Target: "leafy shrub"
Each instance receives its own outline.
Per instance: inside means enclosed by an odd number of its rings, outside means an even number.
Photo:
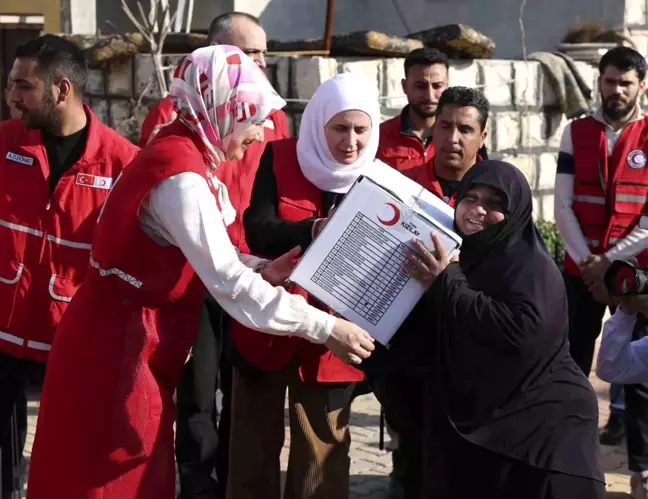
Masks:
[[[545,242],[549,251],[557,265],[562,269],[564,264],[564,259],[565,251],[564,242],[555,223],[547,220],[537,220],[536,223],[537,227]]]

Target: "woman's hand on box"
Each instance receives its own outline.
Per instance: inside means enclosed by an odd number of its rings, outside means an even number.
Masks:
[[[422,242],[417,239],[413,239],[413,244],[417,250],[417,252],[406,249],[407,262],[402,267],[403,271],[420,282],[425,289],[429,288],[435,278],[443,272],[450,262],[447,254],[437,234],[431,234],[431,238],[433,245],[433,251],[428,250]]]

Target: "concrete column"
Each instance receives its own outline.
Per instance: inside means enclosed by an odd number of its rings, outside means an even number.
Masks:
[[[94,35],[97,31],[97,19],[96,0],[65,0],[62,9],[63,30],[76,34]]]

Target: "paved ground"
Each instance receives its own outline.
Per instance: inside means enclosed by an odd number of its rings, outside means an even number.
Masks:
[[[391,454],[378,449],[379,433],[379,406],[372,394],[357,398],[354,404],[352,417],[351,472],[351,499],[383,499],[387,487],[389,474],[391,470]],[[630,498],[629,491],[629,475],[625,447],[613,448],[605,446],[602,450],[608,487],[608,499]],[[591,379],[599,397],[600,417],[601,424],[605,423],[608,415],[607,392],[607,385],[594,377]],[[30,454],[34,435],[38,402],[33,400],[29,405],[29,429],[26,454]],[[284,470],[287,460],[287,447],[283,448],[282,463]]]

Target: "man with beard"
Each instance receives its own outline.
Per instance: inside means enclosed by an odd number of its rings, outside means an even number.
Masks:
[[[596,340],[600,332],[606,307],[615,305],[605,291],[603,277],[611,262],[636,257],[642,267],[648,265],[648,231],[638,228],[638,221],[648,201],[648,117],[641,112],[638,102],[645,89],[646,61],[639,53],[629,47],[616,47],[605,54],[600,61],[598,82],[602,105],[593,116],[573,121],[565,130],[561,142],[555,186],[555,219],[566,246],[564,279],[569,302],[569,338],[571,355],[587,376],[591,369]],[[648,499],[648,385],[626,385],[625,429],[627,437],[630,470],[634,472],[632,479],[633,499]],[[624,430],[623,411],[614,411],[614,405],[606,429],[601,435],[602,444],[617,444],[622,441]]]
[[[432,137],[439,98],[449,85],[449,65],[447,56],[436,49],[422,48],[413,51],[407,55],[404,62],[405,76],[401,83],[408,102],[399,115],[382,123],[380,129],[380,141],[377,158],[401,172],[428,162],[434,153]],[[480,156],[483,160],[488,158],[485,146],[480,149]]]
[[[21,114],[12,103],[10,99],[11,92],[11,88],[6,88],[4,92],[5,100],[7,106],[9,110],[10,118],[8,119],[19,119],[21,116]]]
[[[103,124],[81,100],[88,72],[82,53],[74,43],[53,35],[45,35],[18,47],[9,79],[11,103],[22,119],[0,122],[0,444],[2,448],[2,497],[13,497],[22,487],[22,458],[27,426],[26,388],[29,380],[42,377],[56,327],[83,278],[89,263],[93,232],[101,207],[118,175],[137,153],[138,148]],[[18,422],[12,431],[10,422],[12,417]]]

